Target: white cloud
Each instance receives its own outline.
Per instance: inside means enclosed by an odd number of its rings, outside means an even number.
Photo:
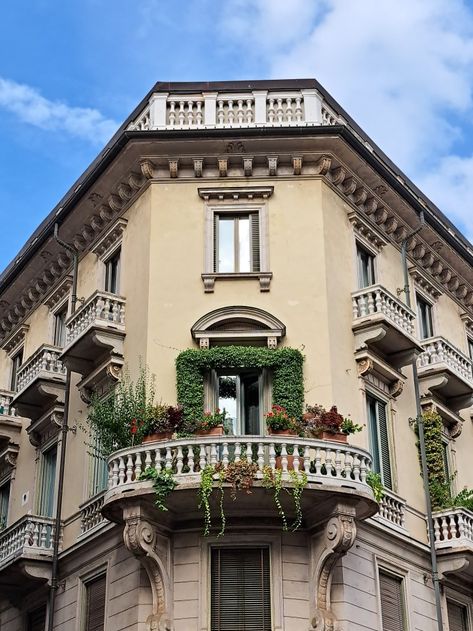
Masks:
[[[455,142],[462,138],[462,127],[471,117],[473,106],[473,12],[460,0],[332,0],[290,3],[281,1],[251,0],[231,0],[227,5],[222,22],[228,36],[248,54],[265,63],[272,77],[316,77],[391,159],[430,195],[435,203],[473,235],[473,220],[469,206],[460,208],[452,201],[460,189],[452,174],[454,165],[463,175],[463,181],[473,172],[473,157],[462,158],[454,155]]]
[[[17,116],[19,120],[48,131],[64,132],[72,136],[82,138],[94,143],[102,143],[108,141],[119,126],[116,122],[105,117],[97,110],[92,108],[72,107],[61,102],[48,100],[32,87],[9,80],[0,77],[0,107],[11,112]]]

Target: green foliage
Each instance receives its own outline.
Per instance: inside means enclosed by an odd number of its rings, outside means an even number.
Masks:
[[[214,475],[215,477],[216,471],[215,466],[211,465],[206,465],[204,469],[201,472],[201,478],[199,490],[199,500],[198,507],[204,509],[204,536],[208,536],[210,534],[211,524],[211,517],[210,498],[213,491]],[[222,521],[221,533],[223,533],[225,526],[225,518],[223,508],[223,492],[221,492],[221,512],[223,516]]]
[[[299,428],[294,419],[287,414],[285,407],[279,405],[273,404],[270,412],[265,415],[266,424],[268,428],[274,431],[285,431],[289,430],[295,431]]]
[[[168,509],[165,504],[167,498],[177,485],[177,483],[173,476],[172,472],[165,469],[159,471],[152,467],[148,467],[145,471],[141,473],[139,480],[152,480],[155,493],[155,503],[158,508],[163,511],[167,511]]]
[[[368,485],[372,488],[375,501],[379,503],[382,499],[384,495],[384,486],[383,486],[380,474],[373,471],[369,471],[366,477],[366,481]]]
[[[451,506],[455,508],[464,508],[468,510],[473,511],[473,489],[463,488],[456,496],[451,499]]]
[[[292,492],[296,515],[295,519],[289,528],[293,531],[297,530],[301,525],[302,521],[302,513],[301,500],[303,491],[307,484],[307,476],[305,472],[297,471],[289,471],[289,477],[292,483],[292,489],[283,486],[282,469],[273,469],[266,465],[263,470],[263,487],[273,490],[273,498],[282,521],[284,532],[289,529],[286,516],[280,498],[282,490],[290,494]]]
[[[304,394],[303,383],[303,357],[299,350],[290,348],[270,349],[262,347],[242,346],[227,346],[200,350],[190,349],[181,352],[176,359],[177,381],[177,395],[178,401],[184,408],[184,423],[183,432],[193,432],[196,426],[196,421],[202,417],[204,405],[204,375],[213,369],[232,368],[266,368],[272,371],[272,383],[273,403],[283,406],[290,417],[299,418],[302,414]]]

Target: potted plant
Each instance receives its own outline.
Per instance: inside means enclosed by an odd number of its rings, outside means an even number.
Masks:
[[[151,442],[171,439],[174,432],[179,431],[182,425],[183,419],[183,412],[181,406],[173,406],[160,403],[154,406],[151,411],[150,416],[140,423],[141,433],[143,437],[142,442]]]
[[[201,420],[197,424],[195,432],[196,436],[220,436],[224,434],[224,426],[226,414],[225,410],[221,411],[218,407],[214,412],[207,411],[203,413]]]
[[[326,440],[332,440],[346,443],[348,435],[358,432],[362,430],[362,426],[355,423],[349,418],[344,418],[338,411],[334,404],[328,411],[322,406],[317,404],[313,406],[308,406],[302,420],[302,428],[305,435]]]
[[[274,435],[280,435],[293,436],[297,435],[296,427],[296,423],[294,419],[290,418],[283,406],[276,405],[272,405],[271,411],[266,414],[265,416],[268,433]]]

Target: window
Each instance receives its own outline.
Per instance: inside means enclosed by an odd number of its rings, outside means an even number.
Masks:
[[[380,594],[382,621],[382,627],[383,631],[406,631],[406,615],[404,603],[403,584],[403,578],[380,570],[379,576]]]
[[[40,468],[40,481],[38,503],[38,507],[39,515],[52,518],[54,509],[55,499],[56,459],[57,461],[57,446],[54,445],[41,454]]]
[[[443,467],[445,474],[445,478],[448,484],[449,488],[449,493],[451,493],[451,488],[450,490],[452,476],[451,475],[450,470],[449,443],[448,439],[444,438],[442,442],[442,447]]]
[[[66,336],[66,330],[65,323],[67,315],[67,305],[54,314],[54,334],[53,345],[62,348],[65,346]]]
[[[100,447],[99,441],[96,435],[91,441],[90,466],[89,489],[89,496],[91,497],[104,490],[107,488],[108,478],[107,460],[103,456]]]
[[[360,289],[370,286],[375,284],[374,257],[371,253],[359,245],[357,245],[357,255],[358,277],[358,284]]]
[[[7,525],[9,505],[10,491],[10,480],[0,486],[0,531],[4,529]]]
[[[260,247],[259,212],[230,214],[226,213],[214,213],[214,273],[235,273],[260,272]]]
[[[263,407],[262,403],[263,375],[262,370],[241,370],[223,374],[213,371],[212,376],[214,398],[214,407],[226,411],[231,431],[234,435],[261,435],[263,431],[262,416]]]
[[[120,276],[120,264],[121,252],[122,251],[118,250],[106,261],[105,266],[105,291],[115,294],[119,294]]]
[[[33,611],[28,613],[27,618],[27,631],[45,631],[46,615],[46,608],[47,607],[43,606]]]
[[[85,620],[84,631],[103,631],[105,623],[106,582],[106,574],[103,574],[85,583]]]
[[[468,631],[468,617],[467,610],[466,606],[456,602],[447,599],[447,610],[449,631]]]
[[[373,458],[373,467],[374,471],[380,474],[384,486],[392,490],[392,480],[390,456],[389,444],[388,427],[387,404],[371,395],[367,394],[367,406],[370,448]]]
[[[419,335],[421,339],[429,338],[433,336],[432,311],[432,307],[430,303],[427,302],[417,294],[416,298],[418,315],[419,329]]]
[[[15,393],[17,388],[18,372],[23,362],[23,347],[12,359],[11,385],[11,390]]]
[[[468,352],[470,359],[472,359],[473,361],[473,338],[468,337],[467,339],[468,345]]]
[[[211,631],[272,631],[271,615],[270,580],[269,548],[213,548],[211,554]]]

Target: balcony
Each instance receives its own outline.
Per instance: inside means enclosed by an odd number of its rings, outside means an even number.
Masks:
[[[422,350],[415,338],[415,313],[402,302],[380,285],[374,285],[352,293],[353,322],[352,327],[355,338],[356,352],[373,350],[380,358],[396,369],[411,363],[414,357],[419,354]]]
[[[105,492],[101,492],[88,500],[79,506],[81,523],[81,532],[79,536],[81,539],[94,533],[102,527],[109,523],[102,515],[102,510],[104,502],[104,496]]]
[[[384,489],[384,494],[379,505],[379,513],[372,518],[375,522],[402,533],[406,535],[405,518],[405,511],[406,501],[393,492],[387,489]]]
[[[8,596],[19,596],[29,591],[36,586],[49,580],[51,572],[51,565],[53,550],[54,528],[54,519],[40,516],[27,515],[0,533],[0,592]]]
[[[437,395],[451,409],[455,412],[470,406],[473,401],[473,380],[472,361],[443,337],[438,336],[427,339],[421,342],[423,350],[417,361],[422,396]]]
[[[464,582],[473,583],[473,512],[462,508],[456,508],[435,512],[433,516],[434,520],[434,537],[440,573],[444,575],[454,574],[456,578]]]
[[[114,453],[109,459],[109,484],[104,500],[103,514],[112,521],[122,523],[124,511],[138,503],[153,515],[154,520],[171,528],[202,527],[203,514],[197,507],[198,501],[197,494],[204,466],[220,464],[225,469],[231,461],[245,460],[258,465],[251,494],[241,492],[236,502],[231,500],[229,491],[223,495],[228,524],[245,525],[249,519],[273,524],[279,517],[273,498],[273,491],[263,487],[263,469],[268,466],[273,473],[278,468],[281,472],[283,486],[292,487],[288,466],[288,452],[293,454],[293,467],[295,471],[304,471],[307,476],[307,485],[302,495],[303,527],[312,527],[326,520],[337,503],[352,507],[358,519],[364,519],[377,512],[378,506],[365,479],[371,465],[371,457],[365,450],[332,441],[275,436],[248,436],[242,437],[222,436],[218,437],[197,437],[143,444]],[[154,506],[152,482],[139,480],[140,474],[148,467],[171,471],[178,486],[167,498],[167,512],[158,511]],[[288,518],[294,508],[290,493],[281,493],[281,501]],[[218,513],[218,501],[216,492],[212,509]],[[280,464],[276,459],[276,453],[280,453]]]
[[[123,342],[125,335],[125,299],[110,293],[97,291],[66,321],[66,345],[60,357],[71,370],[82,375],[83,380],[79,386],[82,391],[92,387],[105,377],[113,365],[121,366],[123,362]]]
[[[66,374],[66,369],[60,358],[61,348],[43,344],[32,356],[27,359],[18,371],[17,382],[17,392],[11,403],[20,415],[35,420],[43,415],[45,411],[53,405],[63,405],[64,401]]]

